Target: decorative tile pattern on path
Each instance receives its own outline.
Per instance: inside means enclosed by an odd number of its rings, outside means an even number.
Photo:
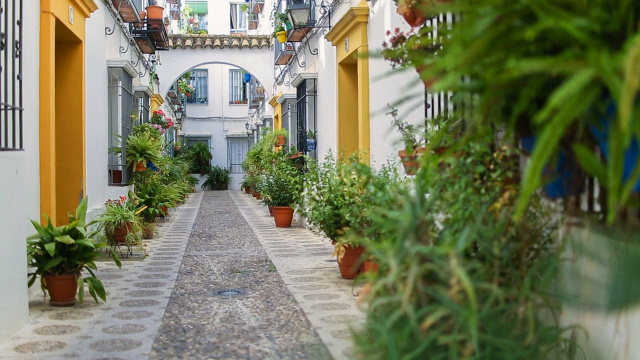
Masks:
[[[315,235],[298,224],[288,229],[277,228],[265,207],[248,195],[235,191],[209,191],[192,194],[184,205],[172,210],[170,220],[158,222],[156,239],[145,241],[149,255],[145,260],[125,261],[121,270],[110,262],[100,262],[98,275],[104,282],[108,295],[106,303],[95,304],[89,296],[84,303],[70,308],[54,308],[41,296],[30,298],[30,322],[0,347],[0,359],[60,359],[261,359],[350,359],[354,357],[349,327],[356,327],[364,322],[364,314],[358,306],[356,296],[361,289],[351,280],[341,279],[329,240]],[[240,289],[238,296],[233,292],[226,289]]]

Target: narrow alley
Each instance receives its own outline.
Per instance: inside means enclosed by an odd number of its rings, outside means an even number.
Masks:
[[[51,308],[40,293],[31,292],[29,322],[0,348],[0,359],[332,359],[348,359],[352,354],[349,326],[358,326],[365,318],[358,306],[356,297],[360,290],[352,281],[342,279],[332,256],[333,248],[328,240],[313,234],[298,224],[290,228],[275,228],[266,208],[250,196],[237,191],[206,191],[192,194],[184,205],[171,211],[170,217],[159,225],[155,239],[145,241],[148,255],[144,260],[123,260],[122,270],[110,262],[99,262],[98,276],[104,281],[108,294],[107,303],[95,304],[91,298],[73,308]]]

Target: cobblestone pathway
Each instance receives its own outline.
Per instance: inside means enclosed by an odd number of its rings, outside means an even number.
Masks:
[[[99,276],[104,281],[108,294],[107,303],[96,304],[90,298],[72,308],[52,308],[40,294],[30,299],[30,322],[0,347],[0,359],[311,359],[350,359],[352,351],[348,326],[358,324],[364,317],[355,304],[353,281],[341,280],[327,240],[314,236],[300,226],[278,230],[264,207],[247,195],[234,191],[196,192],[184,205],[172,212],[170,221],[159,224],[156,238],[146,242],[149,255],[144,261],[124,261],[122,270],[109,263],[99,263]]]

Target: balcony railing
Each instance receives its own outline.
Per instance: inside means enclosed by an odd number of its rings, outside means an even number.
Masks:
[[[130,24],[130,31],[137,44],[143,53],[148,54],[152,54],[156,51],[169,49],[169,40],[166,26],[161,19],[143,19],[140,23]]]
[[[122,20],[126,23],[136,23],[140,21],[140,17],[139,13],[143,8],[142,0],[112,0],[112,4],[118,12]]]

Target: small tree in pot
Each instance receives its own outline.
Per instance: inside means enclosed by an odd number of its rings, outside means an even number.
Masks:
[[[95,224],[97,222],[86,223],[87,198],[84,198],[77,207],[75,215],[69,213],[69,225],[54,227],[50,219],[45,215],[47,226],[42,226],[36,221],[31,221],[38,233],[27,238],[27,248],[28,262],[30,270],[28,286],[33,285],[37,277],[41,277],[41,287],[44,292],[49,292],[50,304],[54,306],[73,306],[76,301],[76,291],[80,290],[78,297],[82,303],[84,296],[84,284],[88,285],[89,292],[96,302],[98,297],[106,302],[106,292],[101,282],[92,271],[97,269],[94,260],[103,255],[99,250],[107,246],[106,242],[97,241],[96,237],[100,231],[99,226],[91,231],[86,230],[88,226]],[[109,254],[120,268],[121,264],[115,252]],[[91,276],[82,278],[82,270],[87,270]]]

